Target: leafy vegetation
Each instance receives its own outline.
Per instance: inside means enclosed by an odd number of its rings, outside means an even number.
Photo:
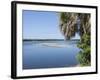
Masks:
[[[86,66],[91,65],[91,53],[90,55],[91,51],[91,44],[90,37],[91,33],[90,29],[91,30],[90,15],[91,14],[83,13],[75,13],[64,12],[60,13],[60,30],[62,34],[63,36],[64,34],[65,40],[70,39],[71,39],[71,37],[75,36],[76,33],[79,33],[80,37],[80,43],[79,41],[78,46],[81,50],[77,56],[77,58],[81,66]]]
[[[92,64],[90,64],[91,60],[91,56],[90,52],[91,54],[90,41],[90,36],[86,34],[85,33],[82,37],[82,42],[78,43],[78,45],[77,45],[81,50],[77,56],[77,58],[81,66],[88,66]]]

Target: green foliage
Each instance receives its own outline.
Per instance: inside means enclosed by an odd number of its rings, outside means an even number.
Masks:
[[[64,36],[66,40],[71,38],[76,35],[75,34],[77,31],[78,33],[77,27],[76,23],[77,25],[77,14],[75,13],[66,12],[68,13],[64,12],[61,12],[63,13],[60,13],[60,30],[61,32]]]
[[[91,53],[90,40],[90,35],[84,34],[82,37],[82,41],[80,43],[79,42],[77,46],[81,49],[81,50],[77,56],[77,58],[81,66],[87,66],[91,65]]]
[[[65,14],[67,13],[64,12],[62,13],[60,13],[60,18],[62,22],[66,23],[67,21],[67,16]]]
[[[63,13],[60,13],[60,18],[63,23],[66,23],[70,20],[74,20],[75,19],[77,14],[75,13],[66,12],[68,13],[64,12],[61,12]]]
[[[65,38],[65,39],[69,39],[73,37],[74,35],[75,37],[75,33],[79,32],[79,33],[82,38],[83,34],[90,34],[91,28],[91,22],[90,24],[91,20],[90,22],[91,18],[90,14],[86,13],[79,13],[65,12],[61,12],[59,16],[60,16],[60,30],[62,34],[63,32],[63,34]],[[77,24],[78,26],[78,23],[80,26],[79,30]]]
[[[82,43],[84,43],[88,45],[90,45],[90,35],[86,34],[85,33],[82,37]]]
[[[90,40],[91,36],[90,38],[91,32],[91,15],[87,13],[73,13],[67,12],[63,12],[61,13],[60,14],[60,30],[63,35],[64,35],[65,39],[66,40],[71,38],[76,35],[74,34],[78,32],[79,32],[80,37],[80,41],[77,46],[81,49],[81,50],[77,56],[77,58],[81,66],[86,66],[91,65],[91,40],[90,42],[91,38]],[[78,30],[78,25],[80,25],[79,28]]]

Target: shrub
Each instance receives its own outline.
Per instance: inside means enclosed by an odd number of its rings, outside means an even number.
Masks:
[[[80,43],[79,42],[77,46],[82,50],[78,53],[77,58],[81,66],[87,66],[91,65],[91,53],[90,55],[91,51],[91,49],[90,45],[91,47],[90,42],[90,35],[84,34],[82,37],[82,41]]]

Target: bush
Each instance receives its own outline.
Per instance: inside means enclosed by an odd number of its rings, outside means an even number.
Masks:
[[[90,42],[90,35],[84,34],[82,37],[82,41],[80,43],[79,42],[77,46],[81,49],[81,50],[77,56],[77,58],[81,66],[87,66],[91,65],[91,53],[90,55],[91,51],[91,48],[90,45],[91,47]]]

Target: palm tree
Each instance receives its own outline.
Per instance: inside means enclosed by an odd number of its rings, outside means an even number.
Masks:
[[[85,34],[90,34],[91,29],[90,31],[91,26],[90,21],[90,14],[79,14],[80,22],[80,28],[82,29],[81,33],[82,32]],[[83,34],[82,33],[82,35],[83,35]]]
[[[77,28],[76,26],[77,20],[77,14],[75,13],[67,13],[63,12],[65,13],[60,13],[60,30],[63,35],[64,35],[65,39],[69,39],[74,36],[75,36],[75,32]]]
[[[69,39],[74,36],[75,36],[75,33],[78,32],[79,32],[80,38],[80,43],[78,45],[79,48],[81,48],[81,50],[77,56],[78,56],[78,58],[80,65],[84,66],[85,65],[86,66],[91,65],[91,56],[90,51],[91,53],[91,46],[90,48],[91,44],[90,38],[91,32],[89,31],[91,31],[90,16],[91,18],[90,14],[84,13],[71,13],[67,12],[69,13],[62,12],[64,13],[60,13],[60,30],[63,35],[64,35],[65,39]]]
[[[64,35],[65,39],[69,39],[74,36],[75,36],[75,33],[78,32],[80,33],[80,37],[84,34],[90,34],[90,25],[91,27],[90,20],[90,14],[82,13],[73,13],[67,12],[64,12],[60,13],[60,30],[63,35]],[[80,27],[79,30],[77,24],[80,22]],[[79,19],[79,22],[78,21]]]

